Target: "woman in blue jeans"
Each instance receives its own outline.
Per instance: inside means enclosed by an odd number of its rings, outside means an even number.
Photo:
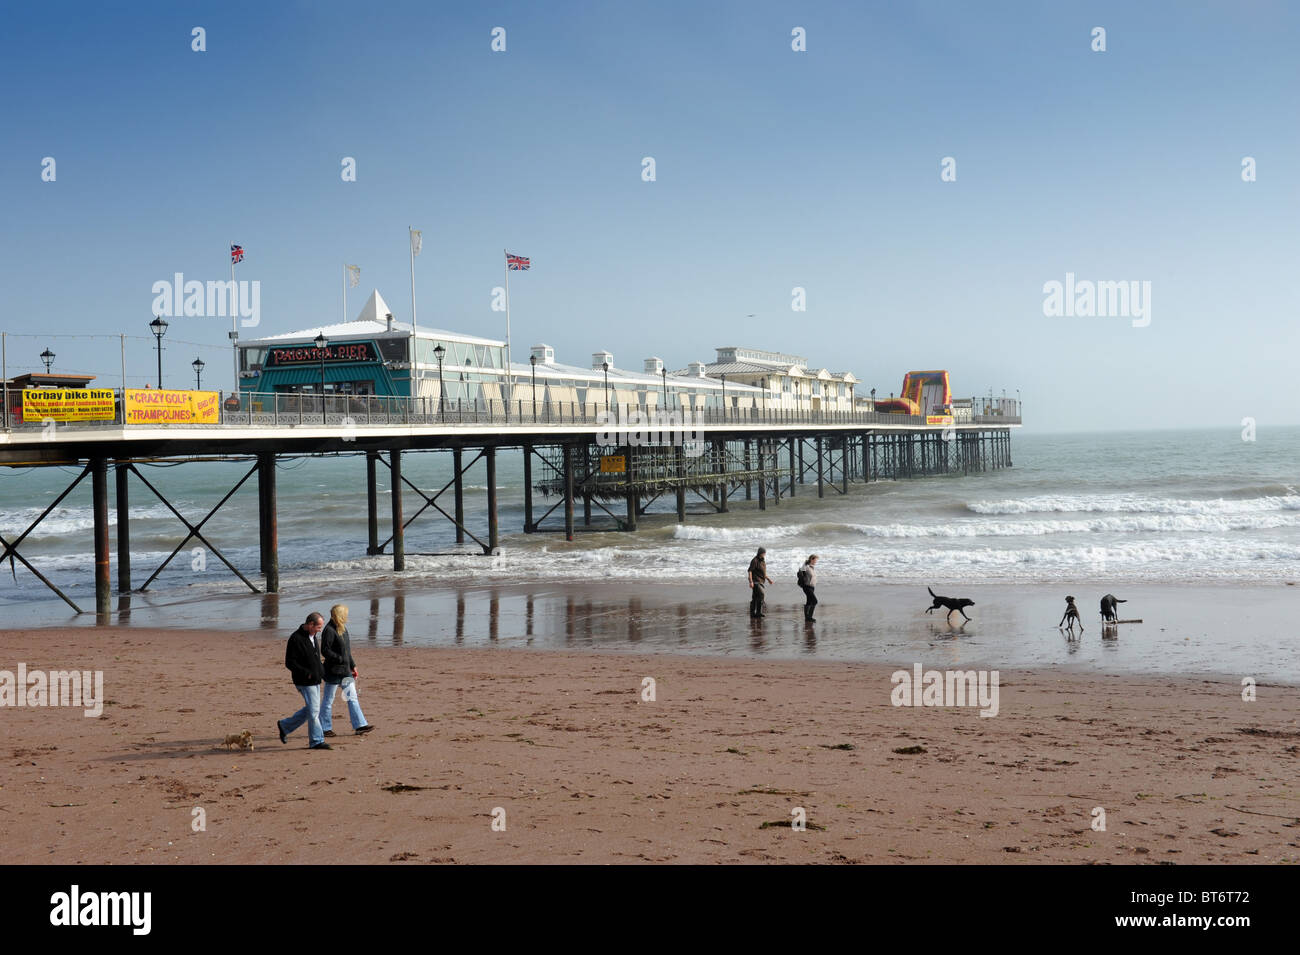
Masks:
[[[331,606],[330,621],[323,627],[321,649],[324,662],[324,675],[319,716],[325,737],[332,737],[336,735],[332,730],[332,706],[336,692],[341,688],[346,702],[352,727],[357,735],[363,735],[373,730],[373,726],[367,723],[360,707],[356,687],[357,668],[351,654],[349,637],[347,630],[348,609],[346,605]]]

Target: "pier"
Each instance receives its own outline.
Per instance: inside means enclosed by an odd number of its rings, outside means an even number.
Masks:
[[[276,471],[280,457],[351,454],[364,460],[369,555],[390,554],[394,571],[405,570],[405,529],[431,511],[453,524],[457,541],[492,555],[499,547],[497,456],[504,449],[524,455],[524,533],[562,533],[567,541],[588,529],[634,531],[652,503],[672,499],[679,523],[692,513],[777,508],[786,499],[813,493],[822,498],[848,494],[849,484],[978,472],[1012,466],[1010,432],[1022,425],[1018,401],[978,397],[958,404],[961,413],[947,418],[871,411],[709,408],[680,415],[618,416],[618,431],[611,430],[618,406],[522,400],[494,406],[425,398],[241,394],[240,399],[220,401],[214,424],[127,424],[120,392],[113,421],[6,421],[0,436],[0,467],[79,468],[78,474],[31,524],[12,540],[0,537],[0,559],[18,562],[77,612],[85,612],[22,554],[21,546],[73,489],[89,478],[92,496],[95,611],[107,622],[112,600],[109,476],[114,478],[118,593],[143,592],[189,543],[201,544],[252,592],[279,592]],[[238,461],[248,465],[242,476],[206,515],[183,515],[144,475],[136,464]],[[162,565],[137,579],[132,565],[128,511],[132,493],[156,497],[185,528],[184,538]],[[204,524],[248,482],[256,482],[260,565],[255,575],[237,568],[204,533]],[[403,476],[403,458],[410,453],[450,454],[452,478],[441,488],[421,488]],[[465,513],[465,477],[480,470],[487,491],[484,514]],[[380,482],[391,490],[388,515],[379,514]]]

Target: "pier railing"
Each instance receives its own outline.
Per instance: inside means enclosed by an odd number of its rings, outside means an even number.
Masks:
[[[751,425],[790,426],[871,425],[943,429],[947,421],[928,422],[926,416],[868,411],[774,408],[677,408],[608,404],[597,402],[515,400],[510,402],[425,397],[326,395],[299,393],[219,393],[217,421],[198,423],[189,421],[134,423],[125,418],[121,392],[117,391],[114,419],[58,422],[59,429],[187,427],[211,428],[236,427],[277,428],[310,425],[344,428],[379,425],[468,426],[605,426],[627,430],[638,428],[710,428]],[[1019,400],[990,398],[959,400],[953,425],[1009,426],[1022,424]],[[5,413],[4,430],[40,430],[50,422],[39,420],[23,420],[21,402]]]

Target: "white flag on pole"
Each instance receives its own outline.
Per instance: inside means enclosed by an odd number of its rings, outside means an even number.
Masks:
[[[354,288],[358,286],[360,273],[361,272],[360,267],[353,265],[344,265],[348,272],[349,286]]]
[[[422,231],[411,229],[410,232],[412,254],[419,256],[422,246]]]

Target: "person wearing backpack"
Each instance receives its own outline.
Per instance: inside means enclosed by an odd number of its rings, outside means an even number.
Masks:
[[[797,574],[797,584],[803,591],[806,597],[806,602],[804,610],[806,622],[814,622],[813,611],[818,602],[815,595],[816,577],[815,565],[819,556],[813,553],[799,570]]]

